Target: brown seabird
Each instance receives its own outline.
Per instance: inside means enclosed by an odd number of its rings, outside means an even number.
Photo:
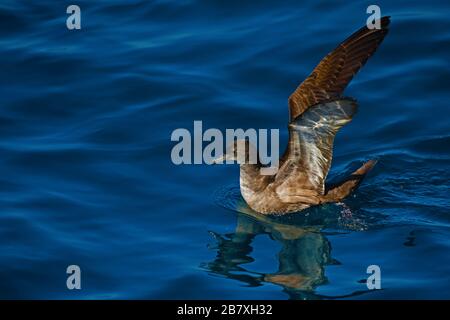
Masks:
[[[235,140],[232,150],[215,161],[219,162],[227,159],[236,160],[238,148],[245,146],[245,161],[240,164],[240,187],[242,196],[252,210],[264,214],[283,214],[295,212],[324,203],[339,202],[354,191],[367,173],[375,164],[376,160],[370,160],[343,181],[334,185],[325,185],[325,181],[331,165],[333,144],[335,136],[339,129],[351,121],[357,109],[357,104],[354,99],[341,96],[344,90],[354,76],[376,50],[388,32],[390,17],[383,17],[380,22],[381,29],[370,29],[366,26],[354,33],[323,59],[306,79],[291,95],[288,100],[290,117],[288,146],[280,160],[279,170],[273,175],[261,175],[260,170],[261,163],[249,164],[249,151],[251,146],[247,140]]]

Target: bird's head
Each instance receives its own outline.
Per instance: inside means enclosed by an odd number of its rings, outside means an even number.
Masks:
[[[218,157],[213,160],[213,164],[221,164],[225,163],[229,164],[234,163],[235,160],[239,164],[257,164],[258,160],[256,148],[250,143],[248,139],[237,139],[231,144],[227,147],[226,152],[222,155]]]

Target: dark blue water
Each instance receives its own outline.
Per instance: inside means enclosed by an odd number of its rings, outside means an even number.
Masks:
[[[361,105],[357,117],[337,135],[331,179],[346,175],[367,159],[378,158],[379,162],[346,206],[326,205],[281,220],[249,215],[239,196],[237,166],[175,166],[171,161],[171,132],[178,127],[192,130],[193,120],[202,120],[205,127],[228,128],[281,128],[281,144],[286,143],[287,98],[326,53],[366,22],[366,9],[373,1],[282,1],[76,1],[82,12],[82,30],[70,31],[65,27],[67,1],[42,1],[3,1],[0,5],[0,173],[0,298],[178,298],[269,299],[338,298],[372,299],[389,298],[450,298],[450,182],[449,86],[450,26],[449,1],[377,1],[384,15],[392,15],[391,31],[378,51],[348,87],[346,95],[355,97]],[[82,290],[66,289],[66,268],[73,263],[82,269]],[[368,291],[365,281],[367,265],[380,265],[382,290]]]

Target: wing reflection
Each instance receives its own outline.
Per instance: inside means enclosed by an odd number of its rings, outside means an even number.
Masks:
[[[325,274],[325,266],[339,263],[331,257],[331,245],[329,241],[321,231],[322,226],[318,225],[307,226],[282,222],[251,212],[241,213],[237,214],[237,224],[234,233],[222,235],[211,232],[217,243],[212,247],[217,253],[215,259],[210,262],[202,264],[202,267],[212,274],[222,276],[230,279],[237,280],[250,286],[262,286],[265,282],[281,286],[284,292],[288,294],[290,299],[330,299],[338,297],[326,297],[315,293],[316,287],[328,283]],[[252,244],[257,235],[266,235],[281,245],[278,255],[278,271],[271,273],[263,273],[250,270],[245,266],[254,261],[252,254],[253,248]],[[366,291],[352,293],[348,296],[358,295]]]

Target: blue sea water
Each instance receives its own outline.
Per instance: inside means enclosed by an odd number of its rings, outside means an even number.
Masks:
[[[450,135],[449,131],[450,39],[449,1],[280,1],[3,1],[0,5],[0,299],[327,299],[450,298]],[[194,120],[202,120],[205,128],[280,128],[282,145],[287,142],[287,97],[329,51],[367,21],[366,7],[371,4],[379,4],[382,14],[392,16],[391,30],[379,49],[348,87],[345,95],[357,98],[360,106],[356,118],[337,135],[331,179],[346,175],[371,157],[380,160],[355,194],[342,205],[325,205],[285,218],[271,218],[250,214],[240,198],[237,166],[175,165],[171,162],[171,132],[177,128],[192,129]],[[66,267],[75,264],[81,267],[82,290],[66,289]],[[66,7],[77,3],[81,9],[81,30],[66,29]],[[380,266],[382,290],[367,290],[368,265]]]

